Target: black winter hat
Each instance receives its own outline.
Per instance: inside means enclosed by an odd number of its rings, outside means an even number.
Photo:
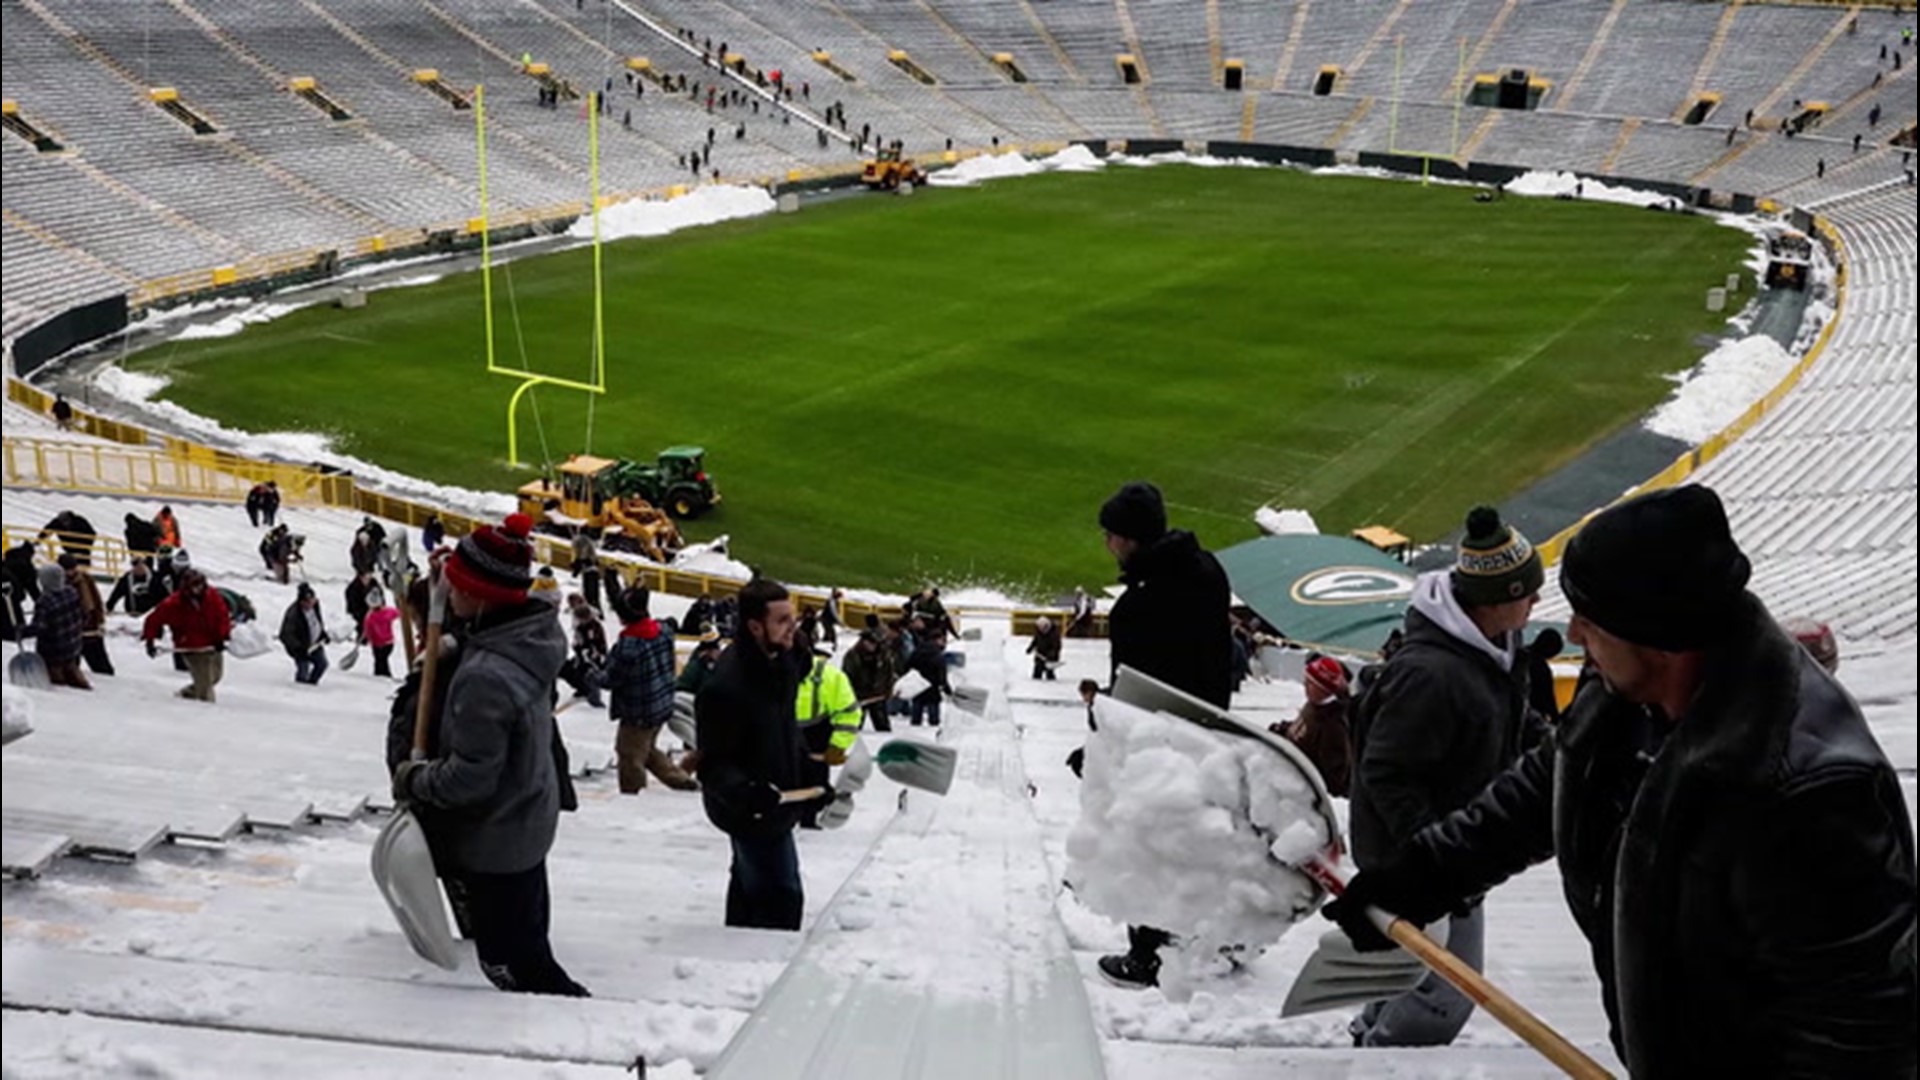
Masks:
[[[1167,530],[1165,506],[1160,490],[1148,481],[1133,481],[1125,484],[1102,505],[1099,515],[1099,523],[1105,531],[1137,542],[1150,543],[1160,538]]]
[[[1466,520],[1466,534],[1460,544],[1451,578],[1452,590],[1463,605],[1473,607],[1491,606],[1522,599],[1537,594],[1545,582],[1542,559],[1525,536],[1502,521],[1498,511],[1491,507],[1479,506],[1470,511]]]
[[[1732,537],[1724,508],[1717,494],[1704,486],[1689,485],[1649,493],[1622,502],[1593,517],[1570,542],[1561,565],[1561,587],[1576,613],[1618,638],[1668,652],[1698,651],[1716,643],[1727,629],[1751,574],[1751,565]]]

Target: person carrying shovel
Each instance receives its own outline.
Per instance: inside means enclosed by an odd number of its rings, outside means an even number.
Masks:
[[[500,527],[484,526],[467,535],[441,564],[435,588],[444,590],[447,611],[464,623],[455,671],[446,686],[436,757],[401,760],[391,776],[394,799],[446,812],[436,853],[450,864],[442,871],[458,879],[481,969],[503,991],[579,997],[590,996],[554,958],[549,938],[551,908],[546,861],[564,800],[554,757],[553,685],[569,648],[550,604],[528,596],[532,581],[531,519],[514,513]],[[430,631],[429,656],[437,656],[439,634]],[[436,680],[423,674],[422,686],[433,687]]]
[[[1852,697],[1780,628],[1747,586],[1751,570],[1714,491],[1691,484],[1632,498],[1597,515],[1571,540],[1560,565],[1560,584],[1574,611],[1567,637],[1585,650],[1593,669],[1558,728],[1462,806],[1368,863],[1326,912],[1363,951],[1389,947],[1365,912],[1375,906],[1418,924],[1444,917],[1530,865],[1556,859],[1573,918],[1592,945],[1614,1048],[1635,1077],[1757,1076],[1912,1077],[1916,1067],[1916,843],[1899,780]]]

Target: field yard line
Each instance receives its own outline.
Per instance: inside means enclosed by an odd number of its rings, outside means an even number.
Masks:
[[[1469,394],[1468,402],[1473,400],[1537,357],[1627,291],[1631,283],[1623,282],[1592,302],[1578,315],[1544,338],[1532,348],[1502,363],[1497,372],[1487,379],[1461,384]],[[1407,507],[1407,494],[1425,488],[1429,477],[1452,466],[1452,462],[1436,457],[1390,497],[1372,510],[1370,517],[1377,517],[1392,506]],[[1518,400],[1511,398],[1503,407],[1493,411],[1472,429],[1476,435],[1495,426],[1504,414],[1516,406]],[[1395,429],[1404,431],[1404,425],[1395,424]],[[1452,415],[1453,408],[1440,418]]]

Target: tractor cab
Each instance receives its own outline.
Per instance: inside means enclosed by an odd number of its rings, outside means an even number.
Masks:
[[[662,451],[658,454],[656,492],[660,497],[657,501],[663,504],[677,517],[686,518],[698,517],[720,501],[721,497],[704,467],[704,448],[695,446],[675,446]]]
[[[567,518],[583,522],[593,521],[601,515],[605,502],[611,495],[609,488],[610,473],[620,462],[588,455],[574,455],[555,469],[557,476],[531,481],[517,490],[522,511],[539,520],[550,520],[549,511],[555,511]]]

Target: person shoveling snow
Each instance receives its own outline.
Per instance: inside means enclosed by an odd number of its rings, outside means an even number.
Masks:
[[[1093,910],[1133,924],[1164,927],[1177,937],[1163,954],[1159,983],[1171,997],[1186,997],[1199,977],[1227,951],[1263,949],[1318,908],[1320,889],[1296,866],[1329,844],[1335,834],[1320,810],[1309,767],[1288,758],[1270,742],[1209,731],[1195,724],[1104,697],[1094,705],[1099,727],[1086,744],[1080,822],[1068,838],[1068,876],[1080,900]]]

